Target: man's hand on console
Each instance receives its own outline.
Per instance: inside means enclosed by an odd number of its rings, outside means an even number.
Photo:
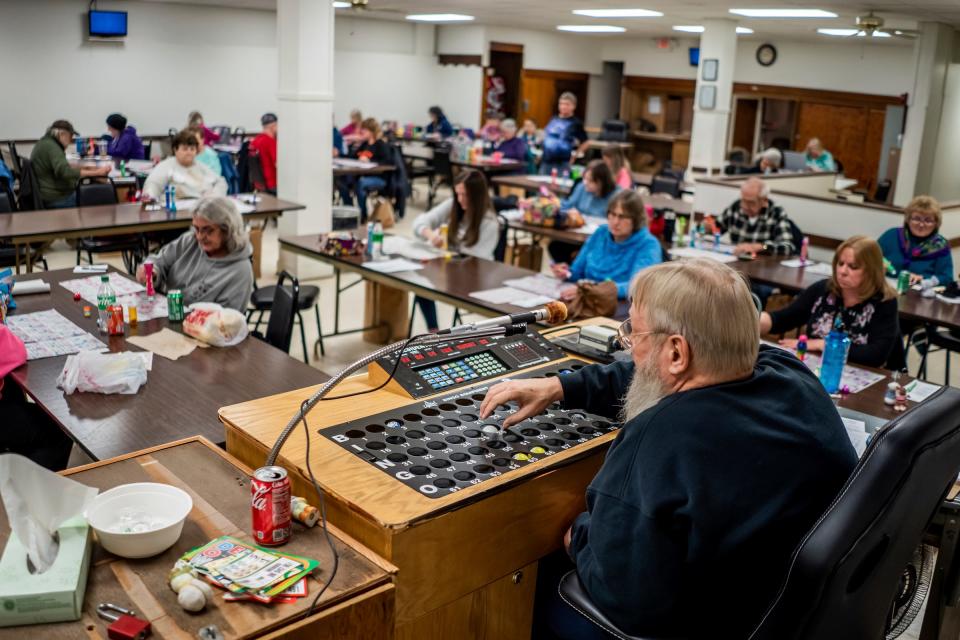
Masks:
[[[517,411],[503,420],[502,428],[505,429],[526,419],[538,415],[552,403],[563,399],[563,391],[559,379],[555,377],[539,379],[524,379],[505,382],[495,385],[489,390],[480,407],[480,419],[485,419],[495,411],[497,407],[511,401],[516,401],[519,405]]]

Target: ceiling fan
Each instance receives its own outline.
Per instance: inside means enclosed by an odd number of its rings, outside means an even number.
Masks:
[[[381,8],[376,6],[370,6],[369,0],[348,0],[349,10],[354,13],[361,15],[372,13],[385,14],[399,14],[403,12],[385,7]]]
[[[919,35],[919,31],[909,29],[889,28],[884,27],[885,22],[883,18],[875,15],[872,11],[864,16],[857,16],[855,21],[856,31],[849,35],[873,37],[876,34],[884,34],[889,37],[895,37],[913,39]]]

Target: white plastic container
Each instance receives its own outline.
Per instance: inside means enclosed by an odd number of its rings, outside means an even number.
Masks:
[[[193,507],[192,498],[185,492],[173,486],[159,483],[132,483],[116,487],[100,494],[91,502],[83,514],[90,526],[95,530],[100,543],[107,551],[126,558],[143,558],[159,554],[171,546],[179,539],[185,519]]]

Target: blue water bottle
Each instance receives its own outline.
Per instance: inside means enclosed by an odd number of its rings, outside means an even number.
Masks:
[[[164,208],[170,211],[171,205],[171,195],[170,186],[169,184],[164,187]]]
[[[176,199],[176,189],[174,184],[169,185],[170,193],[170,204],[168,208],[172,212],[177,212]]]
[[[821,382],[828,393],[833,394],[839,392],[843,369],[846,363],[851,342],[843,328],[841,319],[837,317],[833,328],[825,339],[825,346],[821,363],[820,376]]]
[[[85,149],[85,145],[83,139],[78,137],[76,140],[76,149],[78,156],[84,156]]]

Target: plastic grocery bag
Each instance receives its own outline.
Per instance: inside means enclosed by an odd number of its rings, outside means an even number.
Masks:
[[[184,333],[211,345],[221,347],[233,346],[239,343],[249,334],[245,316],[236,310],[224,308],[220,305],[215,303],[194,303],[191,307],[182,324]]]
[[[128,352],[118,353],[101,353],[90,351],[82,351],[76,354],[68,356],[63,369],[57,381],[57,386],[62,388],[68,396],[76,391],[109,394],[135,394],[147,379],[147,366],[145,360],[140,354]]]

